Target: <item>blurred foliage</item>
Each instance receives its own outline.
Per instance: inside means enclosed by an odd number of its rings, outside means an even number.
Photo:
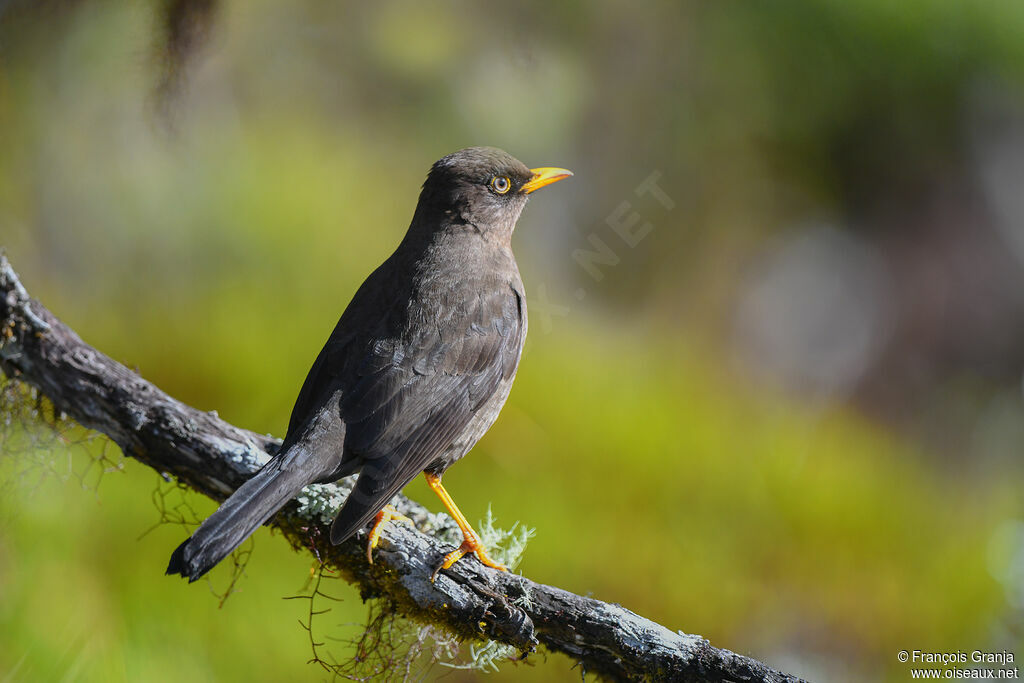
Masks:
[[[0,240],[30,290],[90,342],[184,401],[249,428],[281,435],[301,380],[355,287],[398,244],[430,162],[470,143],[502,146],[529,164],[572,167],[577,177],[538,195],[521,220],[516,246],[531,302],[531,335],[509,406],[473,454],[445,476],[451,492],[474,520],[491,505],[500,525],[536,527],[521,569],[534,579],[624,605],[646,616],[816,680],[905,679],[897,650],[1013,649],[1023,644],[1024,542],[1020,521],[1022,279],[1012,237],[1022,224],[993,181],[1007,176],[989,149],[1013,150],[1024,116],[1024,6],[1017,2],[832,1],[469,4],[220,2],[165,100],[164,5],[85,0],[74,3],[0,3]],[[11,493],[0,498],[0,661],[5,680],[275,680],[317,677],[296,595],[308,584],[310,562],[260,530],[246,574],[222,609],[211,591],[161,577],[167,557],[186,531],[158,522],[158,475],[129,462],[98,484],[58,475],[29,486],[20,445],[0,460]],[[882,284],[865,290],[893,304],[848,384],[805,395],[759,345],[736,352],[737,312],[780,297],[747,295],[775,282],[758,274],[816,221],[846,236],[826,243],[840,254],[863,253]],[[358,639],[367,610],[352,589],[341,585],[321,636]],[[41,471],[82,472],[98,446],[40,446],[31,455]],[[573,662],[539,653],[535,666],[506,664],[493,680],[567,680]],[[619,260],[594,280],[572,255],[597,236]],[[784,332],[803,329],[814,300],[830,292],[826,278],[802,285]],[[636,212],[652,229],[635,247],[626,246],[608,223]],[[672,208],[635,189],[656,170]],[[405,492],[437,509],[419,480]],[[232,572],[215,570],[210,589],[223,592]],[[475,680],[469,672],[434,671],[450,680]],[[187,498],[201,518],[213,503]],[[804,349],[781,335],[781,349]]]

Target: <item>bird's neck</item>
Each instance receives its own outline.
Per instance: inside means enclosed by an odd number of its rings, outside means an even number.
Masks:
[[[418,208],[402,243],[403,247],[412,250],[433,248],[440,245],[470,245],[476,242],[483,242],[494,248],[511,249],[511,230],[493,226],[484,227],[470,219],[457,209],[439,209],[429,212]]]

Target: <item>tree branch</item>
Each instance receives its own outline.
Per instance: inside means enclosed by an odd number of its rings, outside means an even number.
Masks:
[[[432,536],[402,524],[388,525],[372,566],[366,561],[364,536],[334,547],[328,543],[330,520],[352,485],[350,481],[310,487],[272,520],[296,549],[309,549],[360,589],[364,597],[384,597],[402,614],[421,622],[440,625],[463,638],[490,638],[530,652],[538,643],[581,662],[586,670],[617,680],[638,679],[661,681],[799,681],[756,660],[714,647],[702,637],[675,632],[619,606],[533,582],[519,575],[488,570],[474,560],[462,561],[430,583],[430,574],[449,547]],[[264,463],[281,442],[240,428],[178,401],[86,343],[35,300],[31,300],[5,256],[0,253],[0,369],[8,377],[34,386],[80,424],[108,435],[127,455],[213,499],[224,499]],[[401,496],[397,508],[424,529],[454,525],[446,516],[435,514]]]

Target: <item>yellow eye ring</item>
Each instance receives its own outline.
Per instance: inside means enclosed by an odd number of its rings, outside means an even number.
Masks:
[[[493,190],[499,194],[505,194],[510,190],[511,186],[510,179],[506,176],[496,176],[491,180],[490,184]]]

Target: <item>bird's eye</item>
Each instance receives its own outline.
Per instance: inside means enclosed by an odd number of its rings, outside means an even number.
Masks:
[[[508,192],[511,186],[510,179],[506,176],[496,176],[491,180],[490,184],[493,190],[499,194],[504,194]]]

